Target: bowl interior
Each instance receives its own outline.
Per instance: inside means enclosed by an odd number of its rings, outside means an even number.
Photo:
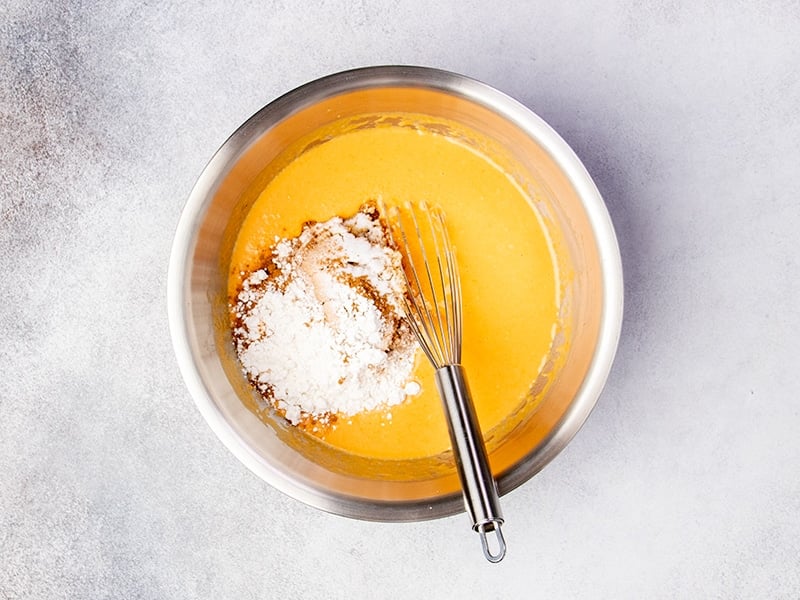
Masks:
[[[378,69],[348,77],[343,74],[309,84],[275,101],[253,117],[228,140],[206,168],[188,202],[176,238],[171,269],[171,321],[181,368],[201,411],[222,440],[254,472],[288,494],[320,508],[352,517],[385,520],[411,520],[439,516],[463,510],[459,485],[450,454],[412,461],[370,460],[344,453],[275,419],[268,426],[254,414],[255,394],[242,376],[230,338],[227,303],[228,264],[238,228],[267,180],[299,151],[298,141],[334,120],[374,113],[410,112],[459,123],[501,149],[508,162],[504,165],[532,199],[556,245],[562,282],[561,333],[569,339],[534,386],[531,397],[538,397],[535,409],[511,430],[491,433],[487,440],[492,468],[502,494],[525,481],[552,459],[576,432],[589,413],[606,378],[616,344],[621,308],[619,257],[611,225],[596,189],[575,155],[549,127],[519,104],[482,84],[456,76],[423,70],[390,71]]]

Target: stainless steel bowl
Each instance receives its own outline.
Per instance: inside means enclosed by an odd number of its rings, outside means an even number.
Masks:
[[[562,314],[570,340],[565,361],[530,416],[490,446],[490,459],[502,495],[530,479],[561,451],[585,421],[598,398],[612,364],[621,327],[623,298],[621,261],[613,226],[598,190],[578,158],[556,132],[526,107],[491,87],[460,75],[428,68],[387,66],[351,70],[313,81],[273,101],[244,123],[221,147],[203,171],[186,204],[174,240],[169,270],[168,304],[171,332],[180,370],[199,409],[220,440],[255,474],[290,496],[324,510],[364,520],[409,521],[445,516],[464,509],[455,470],[446,460],[372,461],[343,454],[278,422],[267,425],[247,407],[250,391],[239,370],[230,340],[226,306],[227,264],[237,229],[254,199],[252,192],[284,149],[305,135],[334,120],[367,113],[412,112],[455,121],[499,143],[520,165],[515,177],[535,194],[538,209],[546,216],[551,232],[559,241],[561,266],[573,274],[563,298]]]

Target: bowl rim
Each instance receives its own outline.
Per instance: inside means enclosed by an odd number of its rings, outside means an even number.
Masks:
[[[599,191],[585,167],[572,149],[553,128],[526,106],[488,84],[457,73],[421,66],[389,65],[357,68],[328,75],[304,84],[286,93],[264,106],[237,128],[220,147],[202,170],[183,208],[173,240],[167,278],[167,312],[173,346],[180,372],[199,411],[220,440],[250,470],[276,489],[311,506],[336,514],[366,520],[389,521],[413,521],[441,517],[464,511],[461,495],[452,494],[430,501],[378,501],[325,492],[289,477],[265,461],[247,445],[221,413],[204,383],[196,362],[188,327],[187,311],[190,305],[186,297],[193,253],[198,234],[198,218],[205,213],[223,174],[233,161],[250,147],[256,133],[264,131],[265,122],[275,124],[310,105],[339,94],[380,87],[421,87],[460,96],[498,113],[534,139],[560,167],[580,198],[596,239],[604,301],[601,312],[597,343],[585,377],[561,421],[539,446],[498,478],[499,494],[506,494],[531,478],[555,458],[579,431],[593,409],[607,380],[619,342],[623,313],[623,276],[620,252],[612,221]]]

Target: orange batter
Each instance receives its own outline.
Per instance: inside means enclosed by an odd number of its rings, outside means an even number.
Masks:
[[[486,434],[517,410],[525,400],[551,348],[556,328],[559,297],[558,275],[549,238],[528,196],[495,162],[463,140],[463,135],[449,136],[440,129],[426,128],[426,116],[396,115],[391,118],[360,119],[361,127],[352,127],[352,121],[328,129],[267,183],[242,224],[232,255],[229,280],[229,296],[234,297],[243,278],[241,274],[257,268],[263,251],[274,243],[275,237],[295,237],[305,221],[353,215],[366,200],[381,198],[385,203],[422,202],[439,205],[446,213],[452,241],[456,248],[462,283],[464,328],[463,360],[480,423]],[[355,454],[386,459],[405,459],[432,456],[449,449],[447,429],[429,364],[419,351],[414,376],[423,388],[420,394],[386,410],[364,413],[338,420],[336,428],[319,434],[328,443]]]

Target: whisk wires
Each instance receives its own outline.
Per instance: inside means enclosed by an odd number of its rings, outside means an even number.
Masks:
[[[393,220],[399,234],[408,293],[404,296],[405,310],[410,325],[427,357],[437,370],[446,365],[460,364],[462,327],[461,296],[460,280],[454,251],[447,229],[443,212],[421,203],[419,210],[424,214],[419,217],[417,209],[408,203],[404,214],[395,207]]]

